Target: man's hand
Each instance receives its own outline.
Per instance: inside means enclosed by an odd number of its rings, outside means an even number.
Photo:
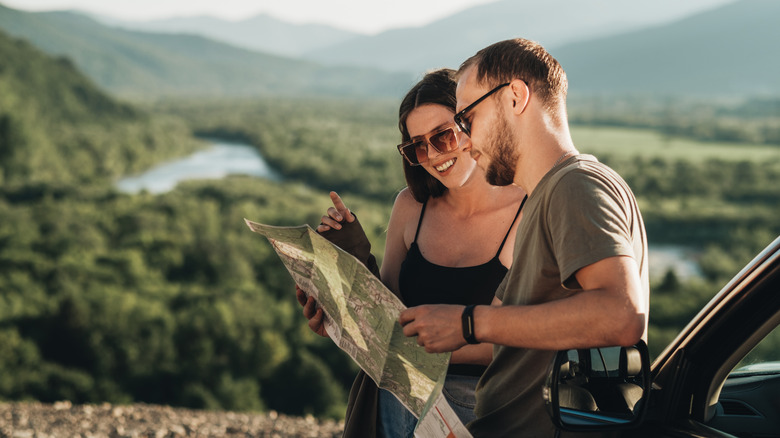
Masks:
[[[313,332],[323,337],[329,337],[323,323],[323,317],[324,315],[322,309],[316,307],[316,301],[313,297],[307,296],[307,294],[296,285],[296,297],[298,301],[303,307],[303,314],[308,320],[308,326]]]
[[[466,344],[462,331],[461,316],[465,306],[441,304],[443,305],[425,305],[409,308],[400,313],[399,321],[403,328],[404,335],[408,337],[417,336],[417,343],[422,346],[430,353],[437,353],[454,351]]]

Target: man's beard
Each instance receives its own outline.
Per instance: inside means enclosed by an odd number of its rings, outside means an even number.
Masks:
[[[515,169],[518,159],[518,154],[516,147],[514,132],[510,129],[502,111],[499,111],[497,120],[491,128],[491,133],[487,140],[489,153],[489,162],[485,170],[485,177],[488,183],[495,186],[506,186],[514,183]]]

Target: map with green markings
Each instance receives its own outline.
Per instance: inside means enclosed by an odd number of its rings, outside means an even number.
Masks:
[[[451,353],[429,354],[414,339],[404,336],[397,317],[405,307],[395,295],[359,261],[318,234],[307,225],[295,227],[280,227],[261,224],[244,219],[251,230],[267,238],[300,288],[315,298],[325,314],[325,327],[332,340],[343,350],[381,387],[390,391],[413,413],[419,418],[436,388],[437,382],[445,378]]]

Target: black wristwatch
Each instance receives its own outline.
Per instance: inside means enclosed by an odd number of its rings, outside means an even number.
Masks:
[[[473,312],[476,305],[470,305],[466,306],[462,314],[462,330],[463,336],[467,343],[472,344],[477,344],[480,342],[476,339],[475,334],[474,321]]]

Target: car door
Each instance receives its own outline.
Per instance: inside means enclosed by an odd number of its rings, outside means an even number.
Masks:
[[[780,437],[780,366],[770,363],[743,367],[739,364],[763,339],[771,347],[777,348],[778,324],[780,320],[780,236],[728,283],[659,356],[651,366],[652,391],[646,416],[639,430],[627,431],[623,436],[697,436]],[[774,351],[774,357],[780,358],[780,352]]]
[[[740,365],[730,373],[723,387],[712,419],[707,422],[708,426],[725,431],[737,436],[750,437],[780,437],[780,361],[764,361],[768,358],[774,359],[780,352],[780,327],[776,327],[771,334],[762,340],[758,347],[769,346],[760,357],[761,361],[754,361],[749,365]]]

